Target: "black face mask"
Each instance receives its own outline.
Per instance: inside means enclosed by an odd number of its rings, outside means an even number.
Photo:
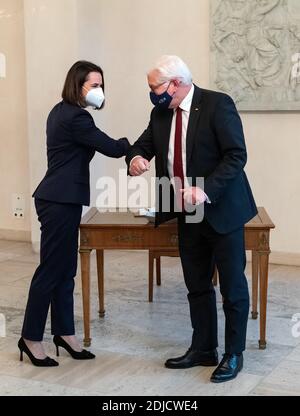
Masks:
[[[169,84],[165,92],[163,93],[158,95],[151,91],[150,94],[150,99],[154,106],[155,106],[162,109],[168,109],[171,102],[173,98],[167,91],[169,87],[170,83]]]

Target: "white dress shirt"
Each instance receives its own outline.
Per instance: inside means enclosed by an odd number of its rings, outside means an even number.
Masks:
[[[186,159],[186,139],[189,119],[191,106],[194,93],[194,86],[193,84],[188,94],[183,100],[179,106],[182,111],[182,159],[184,179],[184,188],[188,188],[191,186],[188,182],[186,172],[187,172]],[[176,118],[176,108],[173,111],[173,117],[171,127],[169,144],[168,159],[168,171],[171,182],[173,181],[174,175],[173,165],[174,163],[174,148],[175,140]],[[207,203],[211,203],[210,199],[204,191],[205,198]]]

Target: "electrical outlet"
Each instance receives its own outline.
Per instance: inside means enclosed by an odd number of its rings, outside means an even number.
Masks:
[[[16,218],[24,218],[25,214],[25,200],[23,195],[17,194],[13,194],[12,197],[12,208],[13,216]]]

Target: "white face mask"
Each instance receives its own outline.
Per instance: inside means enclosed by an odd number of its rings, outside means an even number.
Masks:
[[[98,88],[93,88],[89,91],[88,92],[85,98],[86,104],[95,108],[93,109],[97,109],[101,108],[105,98],[103,91],[104,90],[100,87]]]

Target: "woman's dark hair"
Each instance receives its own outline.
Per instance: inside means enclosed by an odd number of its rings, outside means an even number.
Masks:
[[[64,101],[70,104],[75,105],[79,105],[82,107],[86,107],[87,105],[83,96],[81,92],[84,84],[87,80],[90,72],[97,72],[101,74],[102,78],[102,88],[104,92],[104,77],[103,70],[98,66],[90,62],[86,61],[78,61],[69,70],[67,75],[62,93],[62,97]],[[101,107],[102,109],[104,102]]]

